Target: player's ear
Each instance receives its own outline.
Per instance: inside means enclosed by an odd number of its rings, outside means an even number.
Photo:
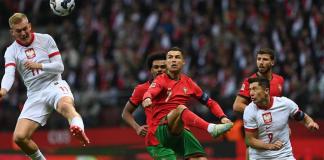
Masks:
[[[269,88],[265,88],[265,93],[269,95],[270,95],[270,89]]]
[[[32,30],[32,26],[31,23],[28,23],[28,26],[29,30]]]
[[[273,59],[271,62],[271,63],[272,68],[275,64],[275,61]]]

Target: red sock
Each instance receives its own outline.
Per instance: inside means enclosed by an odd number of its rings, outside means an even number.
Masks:
[[[181,115],[182,120],[184,123],[186,125],[198,128],[205,130],[207,130],[209,123],[204,120],[194,113],[188,109],[185,109],[182,113],[182,117]]]

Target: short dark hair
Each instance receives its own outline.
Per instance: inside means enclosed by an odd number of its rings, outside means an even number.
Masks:
[[[275,55],[274,50],[273,50],[269,48],[259,48],[261,49],[257,51],[257,54],[266,54],[270,55],[270,57],[273,61],[275,59]]]
[[[250,84],[256,82],[258,82],[259,85],[265,89],[268,88],[270,89],[270,84],[269,80],[263,77],[252,77],[254,78],[249,78],[248,81]]]
[[[167,53],[171,51],[179,51],[182,55],[183,58],[185,56],[183,50],[180,48],[176,46],[173,47],[171,47],[167,52]]]
[[[164,52],[155,52],[157,53],[152,53],[152,54],[148,56],[146,64],[147,64],[148,69],[152,69],[151,68],[153,64],[153,61],[158,60],[165,60],[166,58],[166,56]]]

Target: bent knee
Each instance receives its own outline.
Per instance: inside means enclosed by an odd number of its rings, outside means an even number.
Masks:
[[[168,117],[176,117],[180,116],[185,109],[187,109],[187,107],[183,105],[178,105],[177,108],[174,109],[170,111],[168,115],[170,116]]]
[[[186,109],[188,108],[184,105],[178,105],[176,109],[176,113],[177,112],[180,114]]]
[[[72,100],[64,99],[63,99],[59,101],[57,105],[57,109],[58,111],[67,112],[72,109],[73,111],[74,109],[74,105]]]
[[[21,143],[25,142],[29,139],[31,138],[27,136],[27,135],[19,133],[14,133],[13,137],[13,141],[16,143]]]

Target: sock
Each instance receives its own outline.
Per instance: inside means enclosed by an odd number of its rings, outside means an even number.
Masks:
[[[70,125],[70,126],[74,126],[72,125],[80,127],[84,132],[84,126],[82,118],[78,116],[77,116],[73,118],[72,119]]]
[[[46,159],[42,153],[41,153],[39,149],[36,151],[36,152],[28,156],[33,160],[46,160]]]
[[[210,123],[208,126],[207,131],[210,133],[212,133],[215,125],[217,124]]]
[[[188,109],[185,109],[182,113],[182,120],[184,123],[186,125],[198,128],[205,130],[207,130],[209,123],[204,120],[194,113]]]

